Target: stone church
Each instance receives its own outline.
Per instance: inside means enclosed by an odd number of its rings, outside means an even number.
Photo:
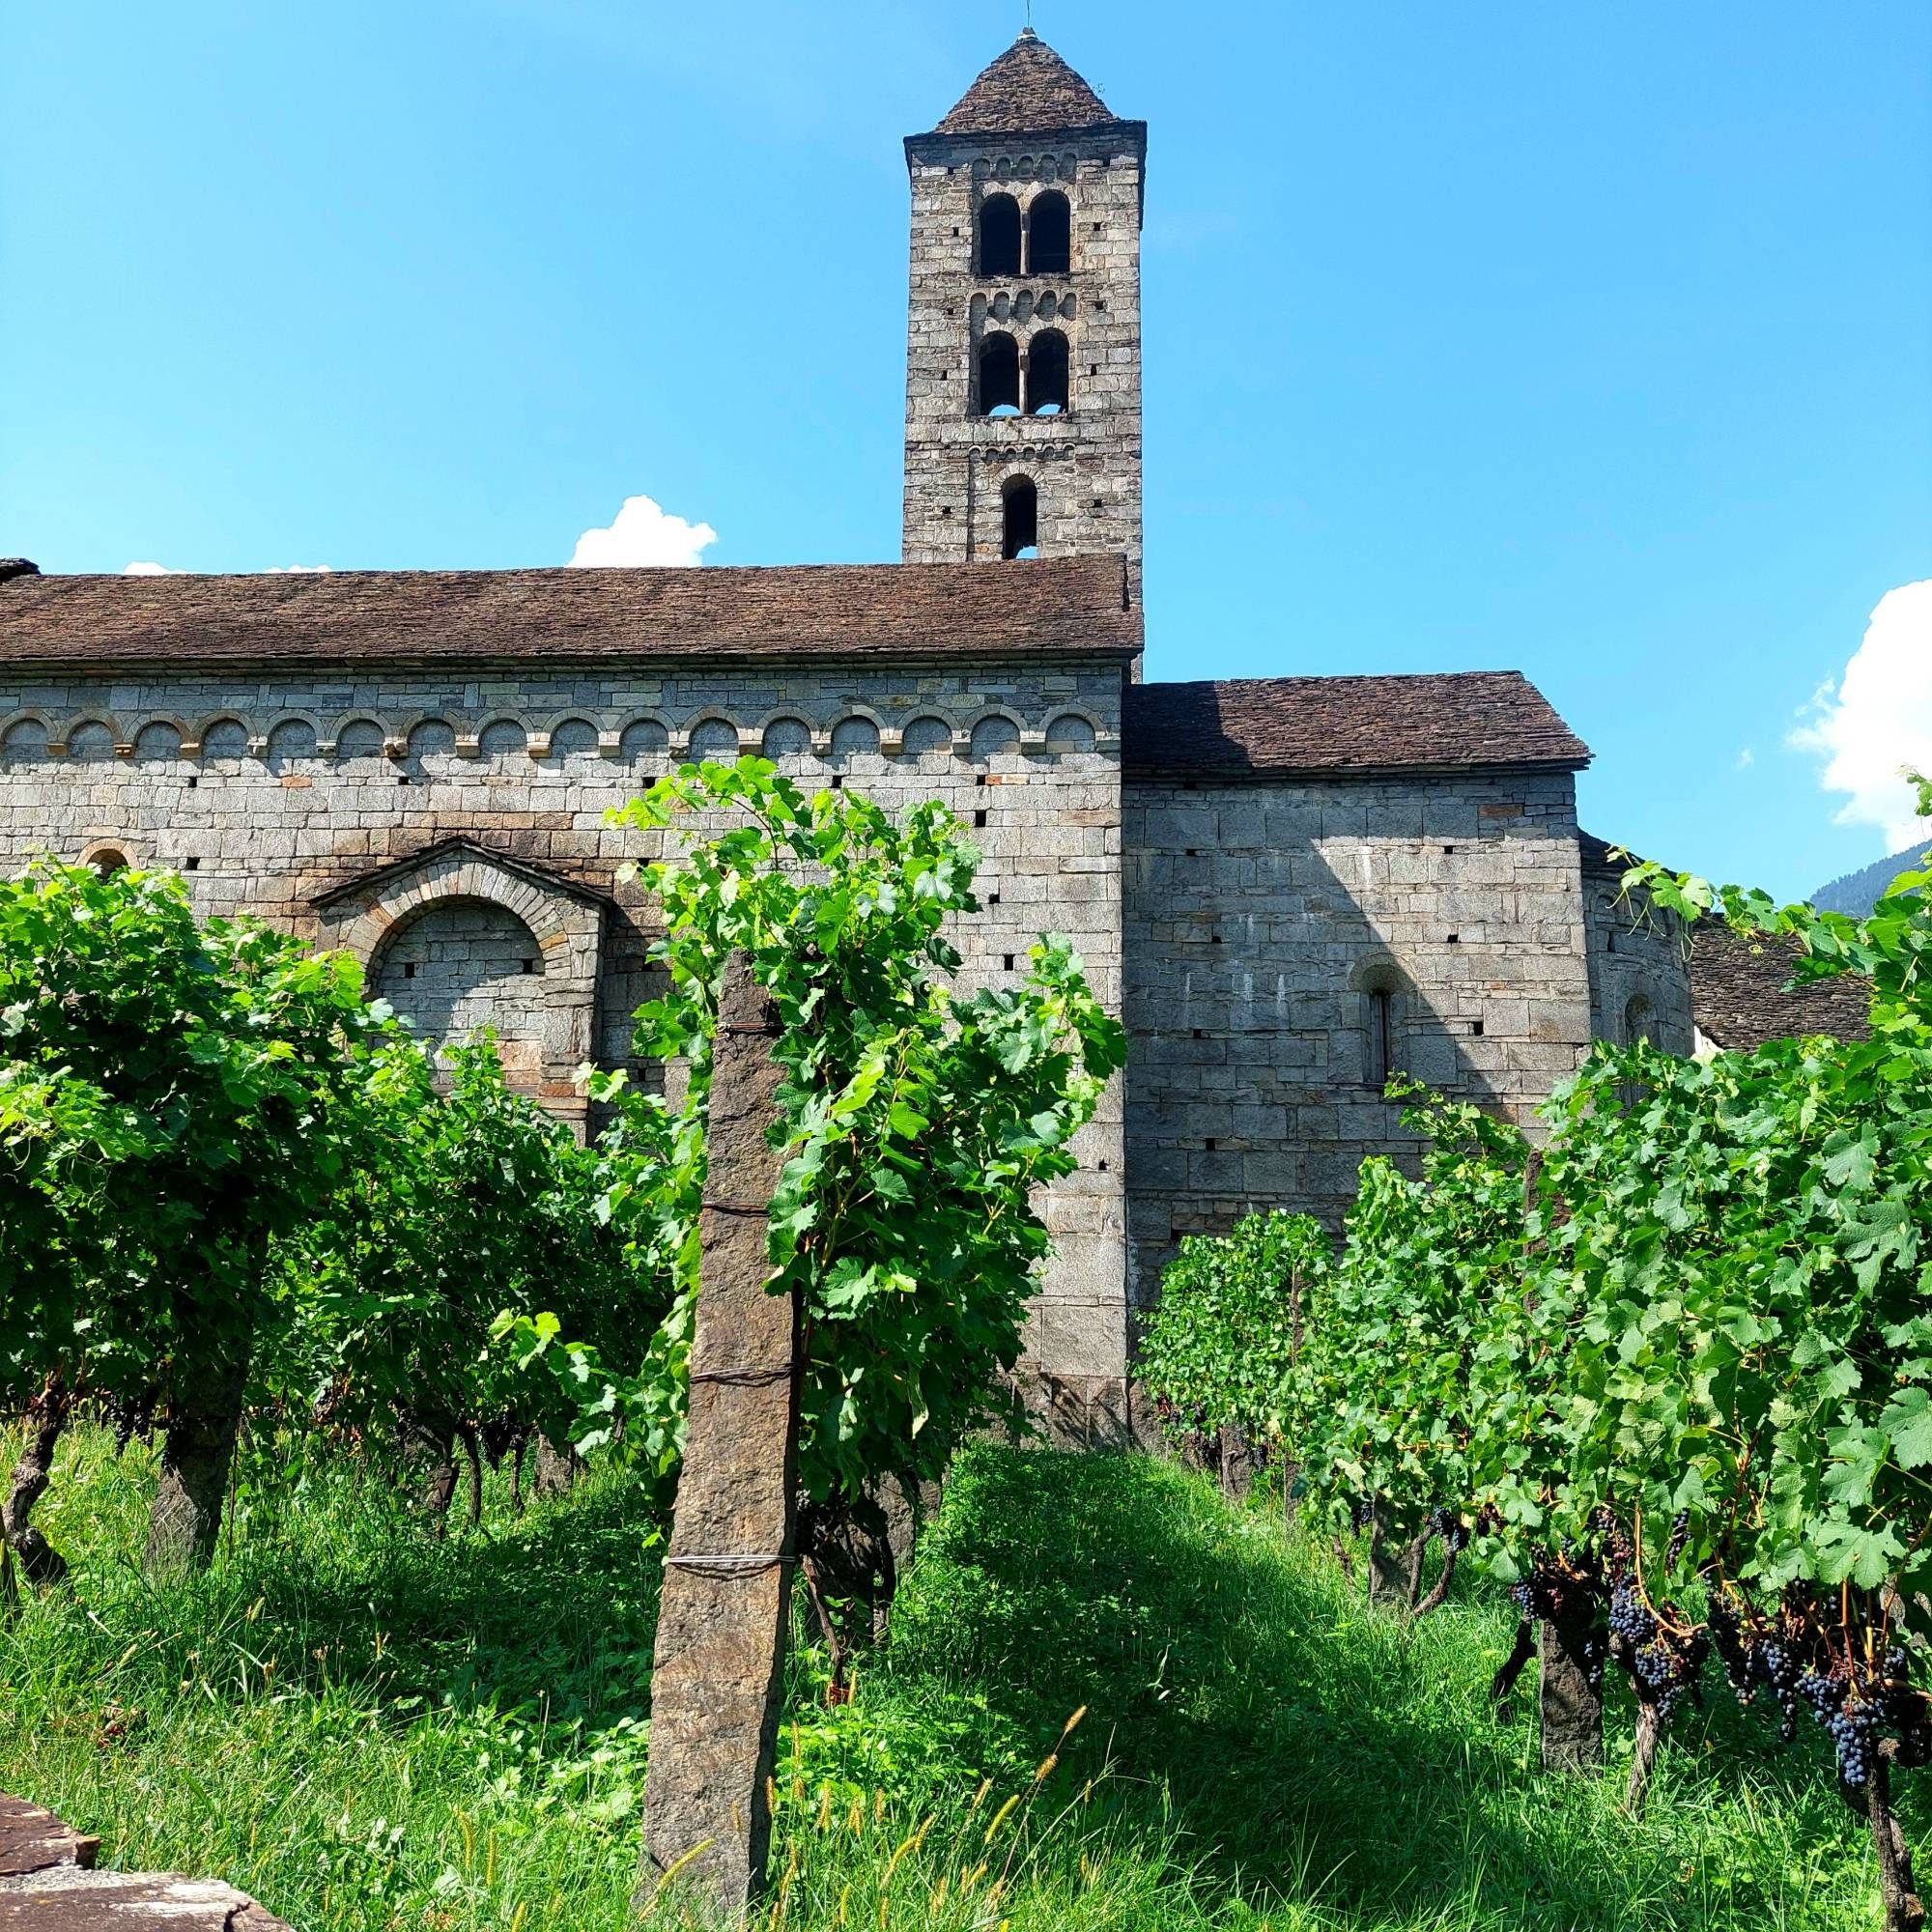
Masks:
[[[493,1025],[515,1081],[580,1119],[579,1065],[627,1061],[630,1012],[648,992],[656,908],[616,874],[651,841],[605,827],[605,811],[678,761],[761,752],[809,787],[853,785],[891,805],[936,795],[956,809],[983,852],[982,911],[957,933],[974,984],[1013,976],[1040,930],[1068,932],[1132,1036],[1130,1065],[1046,1208],[1058,1244],[1032,1320],[1033,1384],[1066,1435],[1099,1440],[1123,1431],[1132,1326],[1178,1237],[1273,1206],[1340,1216],[1363,1155],[1404,1142],[1383,1078],[1400,1069],[1523,1120],[1597,1037],[1643,1034],[1679,1052],[1692,1046],[1690,979],[1675,935],[1620,908],[1609,849],[1578,831],[1574,787],[1588,749],[1517,671],[1143,683],[1140,259],[1147,137],[1029,31],[988,67],[936,128],[904,143],[912,188],[902,562],[873,566],[127,577],[43,575],[23,559],[0,565],[0,862],[14,869],[34,854],[180,869],[206,913],[254,913],[364,959],[373,988],[438,1038]]]

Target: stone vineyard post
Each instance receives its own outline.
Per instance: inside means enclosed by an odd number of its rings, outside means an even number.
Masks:
[[[647,1908],[668,1878],[724,1920],[740,1920],[763,1885],[771,1827],[768,1788],[780,1718],[795,1535],[795,1494],[799,1387],[798,1311],[794,1299],[767,1293],[766,1220],[782,1159],[770,1144],[780,1071],[771,1052],[780,1029],[746,954],[734,952],[724,969],[714,1046],[707,1132],[708,1173],[700,1218],[700,1285],[690,1360],[689,1423],[657,1625],[644,1807],[644,1842],[635,1904]]]

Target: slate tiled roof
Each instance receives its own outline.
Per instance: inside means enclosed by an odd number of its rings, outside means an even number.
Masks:
[[[1844,1039],[1862,1039],[1868,1036],[1868,986],[1855,975],[1812,981],[1785,991],[1801,949],[1790,935],[1756,938],[1742,937],[1720,923],[1700,921],[1693,929],[1690,968],[1693,1014],[1698,1029],[1720,1048],[1748,1051],[1777,1037],[1822,1033]]]
[[[1444,770],[1488,765],[1582,767],[1591,754],[1531,684],[1516,671],[1427,675],[1343,676],[1135,685],[1126,691],[1122,754],[1133,774],[1230,778],[1307,773]]]
[[[1109,125],[1118,121],[1092,87],[1029,28],[980,73],[955,106],[939,122],[936,132],[953,134],[1047,131]]]
[[[21,576],[0,582],[0,667],[499,661],[668,656],[737,658],[829,654],[867,658],[1125,654],[1140,647],[1140,612],[1127,609],[1121,558],[1088,557],[994,564],[869,565],[161,576]]]

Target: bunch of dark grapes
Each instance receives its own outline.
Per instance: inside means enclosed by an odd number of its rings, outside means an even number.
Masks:
[[[1682,1554],[1688,1541],[1690,1529],[1690,1517],[1688,1512],[1680,1510],[1674,1519],[1666,1555],[1666,1568],[1674,1568]]]
[[[1728,1603],[1719,1600],[1711,1604],[1708,1613],[1708,1626],[1711,1638],[1725,1673],[1726,1679],[1741,1707],[1748,1708],[1755,1700],[1758,1685],[1758,1673],[1754,1648],[1735,1608]]]
[[[1754,1651],[1754,1660],[1763,1682],[1771,1688],[1777,1701],[1780,1713],[1779,1737],[1781,1742],[1790,1743],[1795,1733],[1799,1686],[1803,1668],[1802,1657],[1789,1640],[1774,1639],[1759,1644]]]
[[[1668,1726],[1687,1694],[1695,1698],[1701,1668],[1708,1647],[1703,1632],[1696,1632],[1688,1639],[1678,1639],[1662,1631],[1634,1654],[1633,1674],[1639,1695],[1654,1705],[1661,1722]]]
[[[1466,1545],[1468,1533],[1459,1517],[1450,1509],[1439,1507],[1431,1512],[1430,1527],[1450,1551],[1459,1551]]]
[[[1611,1636],[1627,1644],[1634,1655],[1641,1652],[1657,1635],[1658,1622],[1645,1604],[1633,1575],[1627,1572],[1617,1577],[1610,1594],[1608,1624]]]
[[[148,1442],[153,1438],[156,1402],[153,1395],[109,1397],[103,1406],[114,1430],[117,1457],[137,1436]]]
[[[1368,1500],[1361,1498],[1351,1498],[1349,1507],[1350,1526],[1357,1533],[1368,1527],[1373,1518],[1373,1506]]]
[[[1882,1706],[1869,1700],[1850,1700],[1825,1721],[1835,1747],[1840,1775],[1845,1784],[1857,1790],[1868,1784],[1876,1762],[1879,1730],[1884,1713]]]

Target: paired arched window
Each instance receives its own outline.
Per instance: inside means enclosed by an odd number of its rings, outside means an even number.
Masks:
[[[1037,486],[1026,475],[1007,478],[1002,488],[1002,557],[1008,560],[1035,557],[1038,553],[1038,510]]]
[[[1071,218],[1068,198],[1058,190],[1047,190],[1034,197],[1023,218],[1017,199],[1004,191],[989,196],[980,205],[976,242],[977,271],[981,279],[1021,275],[1056,275],[1070,272]]]
[[[980,342],[979,353],[977,396],[980,414],[987,416],[1018,414],[1021,398],[1019,349],[1014,337],[1002,331],[986,335]]]
[[[983,278],[1020,274],[1022,267],[1022,221],[1018,204],[1012,196],[1003,193],[990,196],[980,205],[979,220],[978,246],[979,273]]]
[[[1027,246],[1028,273],[1037,276],[1070,272],[1070,210],[1066,197],[1056,189],[1036,195],[1027,212]]]
[[[1065,413],[1069,405],[1069,352],[1066,337],[1055,328],[1035,333],[1028,345],[1027,363],[1026,412],[1033,415]]]
[[[1070,353],[1066,337],[1057,329],[1043,329],[1029,339],[1023,364],[1019,344],[1012,335],[998,330],[983,337],[979,345],[976,393],[977,412],[984,417],[1021,414],[1051,415],[1065,413],[1070,406]]]

